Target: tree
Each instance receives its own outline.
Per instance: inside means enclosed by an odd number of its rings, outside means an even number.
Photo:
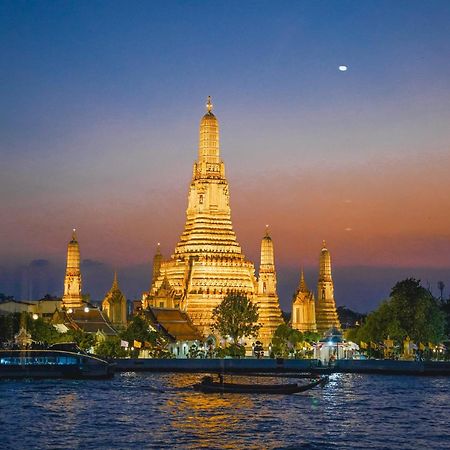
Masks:
[[[445,319],[437,301],[427,289],[420,285],[420,280],[409,278],[397,283],[391,290],[390,298],[382,303],[378,309],[369,314],[363,326],[347,336],[351,339],[368,342],[372,341],[379,342],[389,337],[400,342],[408,335],[413,342],[425,342],[439,343],[444,335]]]
[[[289,326],[285,324],[280,324],[277,328],[272,339],[272,351],[274,356],[286,358],[291,354],[295,353],[296,348],[299,343],[303,341],[303,335],[299,330],[293,329]]]
[[[121,345],[121,341],[120,337],[116,336],[107,336],[106,339],[97,344],[95,350],[95,354],[101,357],[106,358],[110,358],[125,357],[126,353],[125,349]]]
[[[244,337],[256,337],[261,326],[258,322],[259,316],[257,305],[253,304],[251,300],[244,295],[238,294],[229,294],[223,300],[213,311],[212,316],[214,321],[211,327],[212,330],[217,332],[223,337],[230,337],[235,345],[240,339]]]
[[[132,342],[135,340],[142,342],[156,343],[159,334],[155,331],[150,330],[149,322],[142,316],[137,315],[133,317],[132,321],[127,326],[126,330],[121,333],[121,337],[125,340]]]

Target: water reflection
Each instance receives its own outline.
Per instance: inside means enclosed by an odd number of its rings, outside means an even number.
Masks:
[[[128,373],[104,382],[70,381],[0,382],[0,437],[3,448],[13,449],[34,448],[93,448],[97,449],[160,448],[249,448],[305,448],[328,449],[381,448],[406,449],[426,447],[435,449],[448,448],[450,433],[448,426],[450,396],[447,378],[396,377],[341,374],[332,376],[330,383],[324,388],[292,396],[237,395],[203,394],[188,388],[200,379],[201,375]]]

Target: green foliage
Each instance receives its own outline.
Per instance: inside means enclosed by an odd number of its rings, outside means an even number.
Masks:
[[[44,343],[49,345],[57,342],[61,342],[61,334],[50,324],[46,322],[40,317],[35,320],[28,314],[24,314],[25,322],[25,326],[34,341]]]
[[[95,354],[103,358],[116,358],[125,357],[127,353],[125,349],[120,345],[121,341],[120,337],[116,336],[107,336],[106,339],[98,343],[95,348]]]
[[[214,322],[211,327],[213,331],[217,332],[224,338],[228,336],[232,339],[233,343],[237,343],[238,340],[243,337],[256,337],[261,326],[257,323],[259,316],[257,305],[253,304],[246,296],[238,294],[231,294],[226,296],[220,304],[214,309],[212,314]]]
[[[156,343],[156,342],[160,334],[155,331],[152,331],[149,326],[149,322],[142,316],[137,315],[133,317],[127,328],[121,334],[122,339],[126,340],[132,344],[134,340],[142,342]]]
[[[413,342],[425,342],[439,343],[444,335],[444,316],[440,309],[437,301],[433,297],[428,290],[421,286],[419,280],[410,278],[397,283],[393,288],[389,299],[383,302],[377,310],[369,314],[364,324],[360,328],[348,333],[348,338],[356,341],[373,342],[379,342],[389,337],[397,341],[401,341],[408,335]]]
[[[195,344],[192,344],[187,355],[187,358],[193,359],[204,358],[205,356],[205,351],[201,349],[194,343]]]
[[[238,344],[233,343],[229,345],[224,347],[217,347],[214,352],[214,357],[219,358],[231,357],[232,358],[240,358],[245,356],[245,346]]]
[[[285,324],[280,324],[276,330],[272,339],[272,352],[275,357],[279,357],[286,358],[295,353],[296,348],[298,344],[304,340],[303,334],[300,331],[293,329],[289,326]]]
[[[121,339],[128,341],[132,347],[135,340],[141,342],[142,348],[146,348],[149,352],[149,356],[153,358],[171,358],[175,356],[167,349],[168,343],[167,339],[160,332],[152,330],[150,327],[150,323],[144,316],[138,315],[133,317],[133,318],[125,330],[120,333]],[[133,357],[137,357],[141,349],[135,349],[129,354]]]
[[[450,298],[445,301],[441,302],[440,308],[445,318],[445,334],[448,340],[449,338],[450,340]]]
[[[14,313],[12,314],[0,315],[0,343],[4,343],[13,340],[14,335],[18,333],[20,326],[20,313]]]
[[[94,335],[89,333],[84,332],[80,330],[70,330],[64,334],[66,342],[75,342],[81,350],[86,351],[94,347],[96,339]]]

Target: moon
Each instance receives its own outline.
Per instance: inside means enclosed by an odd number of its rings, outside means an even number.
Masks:
[[[344,65],[340,65],[339,68],[340,71],[343,72],[347,71],[348,70],[348,66]]]

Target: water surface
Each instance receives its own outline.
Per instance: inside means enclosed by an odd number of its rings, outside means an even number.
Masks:
[[[0,381],[0,449],[127,449],[131,448],[228,449],[244,448],[249,449],[450,449],[450,383],[448,378],[412,377],[341,374],[334,374],[331,381],[325,388],[289,396],[218,394],[203,394],[186,388],[199,379],[200,375],[139,373],[123,373],[108,381],[68,380],[24,381]]]

